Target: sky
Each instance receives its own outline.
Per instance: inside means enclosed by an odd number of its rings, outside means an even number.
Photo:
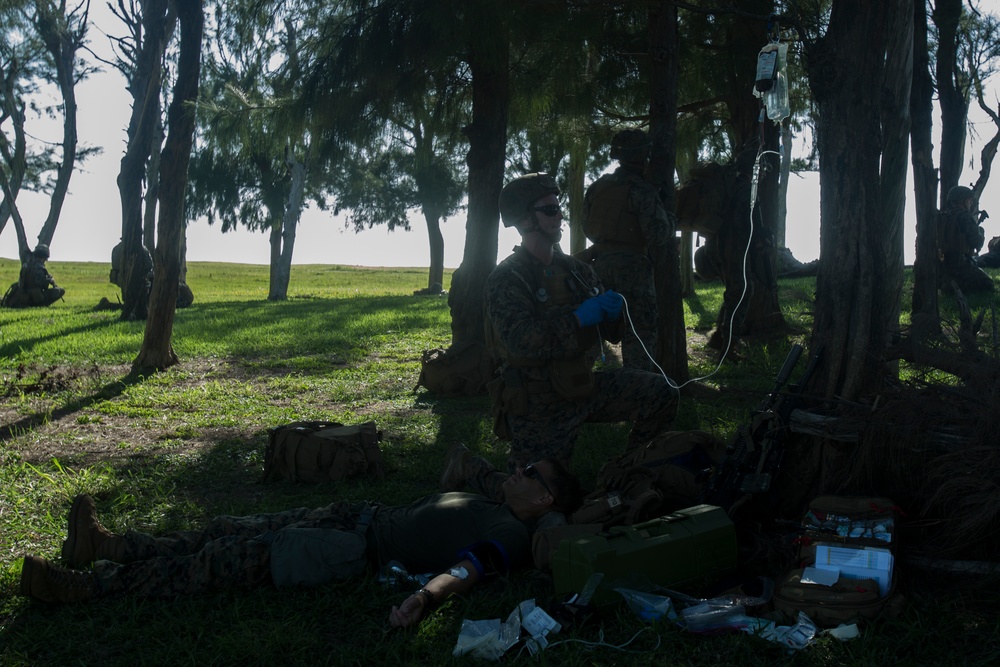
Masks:
[[[130,102],[122,75],[106,66],[106,70],[77,85],[80,146],[101,146],[104,152],[79,166],[73,176],[51,248],[51,261],[110,262],[110,252],[121,236],[120,203],[116,180],[124,149]],[[345,219],[314,209],[306,209],[299,225],[293,255],[294,264],[335,264],[369,266],[423,267],[429,265],[429,244],[423,219],[417,211],[411,214],[411,231],[389,231],[383,226],[357,233],[345,227]],[[222,234],[220,227],[201,219],[189,223],[187,234],[188,261],[208,261],[268,264],[270,253],[267,233],[242,230]],[[789,181],[786,244],[801,262],[819,258],[819,194],[818,173],[792,174]],[[24,220],[29,243],[33,248],[48,210],[48,197],[23,191],[16,200]],[[465,212],[461,212],[441,225],[445,238],[445,268],[455,268],[461,263],[465,237]],[[102,2],[93,4],[93,16],[99,29],[91,29],[91,48],[106,57],[109,51],[104,33],[118,34],[122,32]],[[1000,185],[990,185],[980,201],[980,208],[997,213],[984,224],[987,239],[1000,235]],[[908,193],[903,252],[907,263],[913,263],[915,238],[912,189]],[[11,220],[0,235],[0,257],[16,259],[18,250]],[[49,129],[29,121],[28,131],[39,140],[61,141],[59,123],[47,123]],[[500,227],[498,259],[502,259],[519,240],[515,231]],[[978,148],[967,149],[967,167],[961,182],[969,185],[978,174]],[[970,115],[986,139],[994,132],[987,118],[973,105]],[[748,86],[752,85],[752,70],[748,75]]]

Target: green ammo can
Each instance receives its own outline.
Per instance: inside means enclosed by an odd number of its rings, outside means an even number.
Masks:
[[[723,509],[709,505],[698,505],[638,524],[612,527],[608,532],[562,541],[557,547],[552,564],[555,591],[557,595],[580,592],[593,574],[604,574],[600,584],[590,601],[595,605],[602,606],[620,602],[623,598],[614,591],[615,587],[635,588],[646,582],[675,589],[705,584],[736,569],[737,549],[735,527]]]

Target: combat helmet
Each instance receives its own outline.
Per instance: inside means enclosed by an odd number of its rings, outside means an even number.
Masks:
[[[32,254],[47,259],[50,257],[49,247],[45,244],[39,243],[35,248]]]
[[[523,219],[528,211],[529,206],[539,199],[549,194],[559,195],[560,191],[553,177],[545,173],[531,173],[519,177],[509,182],[502,190],[499,197],[499,207],[504,226],[508,228],[514,226]]]
[[[611,144],[610,157],[616,160],[638,160],[648,158],[651,144],[647,135],[642,129],[627,129],[619,132],[613,136]]]
[[[960,204],[967,199],[974,198],[974,193],[969,187],[958,185],[953,187],[948,191],[946,199],[948,203]]]

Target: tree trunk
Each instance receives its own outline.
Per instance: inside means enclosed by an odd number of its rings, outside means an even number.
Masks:
[[[964,167],[964,156],[969,99],[969,83],[967,78],[959,80],[957,32],[963,9],[963,0],[936,0],[932,17],[938,29],[938,50],[936,56],[936,79],[941,116],[941,140],[940,163],[941,207],[943,208],[946,195],[949,189],[959,183]]]
[[[443,288],[444,252],[444,238],[441,230],[440,217],[432,213],[425,207],[424,216],[428,234],[429,250],[429,271],[427,288],[429,292],[440,292]]]
[[[74,66],[76,52],[85,37],[87,29],[86,23],[79,27],[69,25],[65,15],[61,15],[58,21],[45,22],[47,29],[40,31],[55,65],[56,76],[63,103],[63,128],[62,159],[58,168],[55,185],[50,200],[49,212],[38,238],[39,243],[51,244],[75,165],[78,139],[77,134],[77,105],[75,96],[76,70]]]
[[[787,118],[782,121],[780,130],[781,142],[780,171],[778,181],[778,188],[777,211],[773,226],[774,239],[776,248],[786,248],[787,218],[787,196],[790,173],[791,157],[791,147],[793,139],[790,125],[791,119]]]
[[[928,315],[923,321],[932,327],[928,334],[939,330],[937,275],[938,253],[936,222],[937,173],[934,166],[932,135],[933,129],[933,103],[934,87],[930,72],[926,4],[922,2],[914,2],[914,55],[913,82],[911,92],[911,160],[913,168],[914,196],[916,219],[916,241],[914,271],[914,287],[912,301],[912,314]]]
[[[161,60],[166,47],[167,37],[166,15],[168,3],[164,0],[146,0],[142,6],[143,42],[136,46],[139,50],[129,88],[133,97],[133,105],[127,132],[128,144],[117,179],[122,209],[122,244],[123,274],[121,278],[123,287],[121,320],[143,320],[147,318],[149,303],[143,254],[142,186],[146,173],[146,167],[160,114]]]
[[[307,149],[305,158],[301,161],[295,156],[293,148],[289,147],[286,153],[286,160],[291,176],[291,182],[283,212],[280,239],[280,251],[277,255],[277,263],[272,266],[268,300],[286,300],[290,281],[290,270],[297,231],[297,225],[300,219],[303,205],[307,166],[309,158]],[[272,245],[272,261],[276,258]]]
[[[766,336],[784,333],[785,323],[778,300],[777,285],[775,230],[779,214],[781,159],[777,153],[779,149],[780,126],[768,120],[760,130],[766,153],[761,156],[758,174],[758,199],[755,205],[761,207],[762,230],[754,230],[746,265],[747,281],[752,285],[743,322],[744,331],[750,335]]]
[[[157,113],[153,137],[151,143],[151,152],[147,170],[147,176],[146,181],[148,185],[144,201],[145,205],[143,224],[143,245],[151,251],[155,250],[156,242],[156,217],[159,188],[159,172],[163,138],[163,129],[161,115]]]
[[[469,65],[472,76],[472,122],[462,129],[470,144],[467,156],[468,178],[468,213],[462,263],[454,273],[448,300],[452,319],[452,345],[485,342],[483,296],[486,280],[496,265],[498,244],[499,196],[503,184],[507,139],[507,123],[510,100],[510,88],[508,63],[509,43],[506,34],[479,34],[470,44]]]
[[[141,349],[133,364],[134,371],[166,368],[178,362],[171,343],[180,268],[180,254],[185,225],[184,205],[187,176],[195,125],[194,106],[198,93],[201,45],[204,19],[201,0],[177,0],[177,8],[180,25],[180,44],[176,80],[168,113],[168,134],[162,156],[161,171],[160,221],[156,251],[156,270],[150,302],[150,312]]]
[[[826,35],[807,46],[809,77],[818,111],[817,138],[820,156],[821,210],[821,258],[817,276],[816,313],[811,347],[814,352],[822,348],[823,361],[811,383],[817,394],[851,400],[879,390],[885,371],[885,352],[891,331],[898,327],[898,300],[902,277],[901,227],[902,191],[900,187],[905,175],[905,134],[909,125],[908,107],[912,40],[912,0],[887,0],[875,4],[865,0],[834,0]]]
[[[5,174],[0,169],[0,180],[5,198],[5,204],[8,204],[9,213],[13,219],[19,250],[19,259],[23,265],[28,259],[30,254],[27,244],[26,234],[21,216],[16,204],[15,198]]]
[[[589,145],[589,141],[586,136],[577,136],[570,140],[568,173],[569,223],[570,234],[569,243],[569,253],[574,254],[585,249],[587,240],[582,228],[585,190],[584,186]]]
[[[6,182],[7,187],[3,201],[0,205],[0,233],[2,233],[15,207],[15,200],[21,188],[26,170],[26,146],[24,104],[15,94],[15,83],[19,74],[16,68],[12,68],[8,71],[0,73],[0,85],[4,86],[1,98],[5,102],[0,114],[9,118],[14,136],[14,151],[10,152],[10,146],[6,141],[0,142],[0,151],[9,172]],[[19,253],[23,262],[28,252],[26,238],[22,245],[19,238]]]
[[[659,190],[664,205],[668,211],[673,211],[674,175],[675,166],[677,87],[678,73],[677,14],[676,5],[666,0],[650,4],[648,15],[648,38],[651,60],[649,79],[650,91],[650,135],[652,147],[648,178]],[[657,363],[675,382],[685,382],[689,377],[686,334],[681,286],[679,249],[675,243],[668,243],[666,251],[654,257],[654,271],[658,306]]]

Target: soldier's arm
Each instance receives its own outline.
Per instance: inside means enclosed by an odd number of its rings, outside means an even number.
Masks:
[[[408,627],[417,623],[438,604],[452,595],[461,595],[470,591],[480,579],[481,575],[471,560],[465,559],[453,566],[448,573],[441,574],[430,580],[423,589],[410,595],[398,606],[392,606],[388,621],[392,627]]]

